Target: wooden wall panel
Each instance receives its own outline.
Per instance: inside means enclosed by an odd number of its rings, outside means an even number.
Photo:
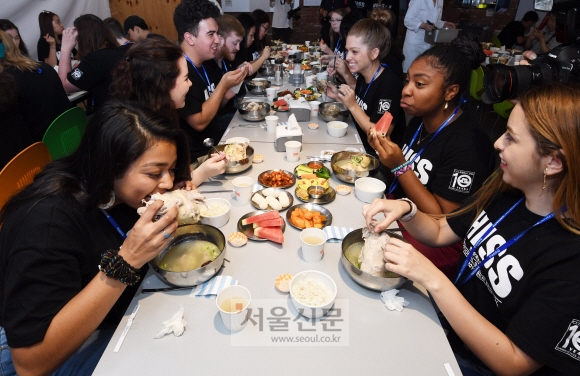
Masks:
[[[177,40],[177,34],[173,22],[173,14],[175,8],[182,0],[109,0],[111,12],[111,15],[122,23],[129,15],[137,15],[144,19],[149,26],[151,32],[162,35],[172,40]]]

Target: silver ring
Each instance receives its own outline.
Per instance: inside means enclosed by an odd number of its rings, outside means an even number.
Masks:
[[[164,233],[164,239],[168,239],[170,237],[170,233]]]

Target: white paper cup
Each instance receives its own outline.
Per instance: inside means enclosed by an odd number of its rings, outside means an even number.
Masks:
[[[311,119],[314,117],[318,116],[319,106],[321,102],[317,101],[311,101],[309,103],[311,110]]]
[[[236,197],[236,201],[240,202],[240,203],[244,204],[249,202],[252,194],[252,190],[254,182],[254,178],[247,176],[243,176],[241,177],[235,178],[232,182],[234,188],[234,192]]]
[[[312,75],[305,76],[305,83],[306,87],[308,87],[313,86],[314,82],[315,76],[311,74]]]
[[[216,304],[225,327],[232,332],[238,331],[244,328],[247,323],[249,313],[248,309],[251,299],[250,292],[245,287],[237,285],[229,286],[219,292],[216,298]]]
[[[320,72],[316,74],[316,79],[319,81],[323,80],[327,80],[328,78],[328,72],[326,71],[322,72]]]
[[[268,102],[273,102],[276,98],[276,88],[267,88],[266,91],[267,98]]]
[[[310,45],[310,41],[305,41],[305,45],[308,46]]]
[[[324,252],[324,246],[328,238],[326,234],[323,230],[315,228],[308,228],[301,231],[300,236],[302,248],[302,253],[303,257],[306,262],[317,262],[321,260],[323,256]]]
[[[278,125],[279,117],[274,115],[270,115],[272,116],[266,116],[265,119],[267,127],[267,132],[275,132],[276,128]]]
[[[301,142],[295,141],[287,141],[285,144],[287,161],[292,162],[299,161],[300,157]]]
[[[514,58],[514,63],[516,62],[518,63],[523,60],[523,55],[515,55]]]

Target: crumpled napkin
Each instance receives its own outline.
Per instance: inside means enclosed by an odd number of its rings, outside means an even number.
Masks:
[[[300,127],[296,119],[295,114],[291,114],[288,119],[287,125],[287,129],[289,130],[296,129],[300,129]]]
[[[395,296],[398,294],[399,290],[395,289],[385,291],[380,294],[381,299],[385,305],[389,310],[396,310],[399,312],[401,312],[405,306],[406,306],[410,303],[402,297]]]
[[[184,313],[184,308],[181,304],[179,311],[174,314],[169,320],[163,322],[163,325],[165,325],[164,329],[160,330],[154,338],[157,339],[161,338],[168,334],[172,333],[176,336],[180,336],[184,333],[187,322],[183,319]]]

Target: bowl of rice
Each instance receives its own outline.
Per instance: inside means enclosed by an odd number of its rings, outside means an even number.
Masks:
[[[333,306],[337,293],[337,288],[333,279],[326,274],[315,270],[307,270],[295,275],[290,284],[290,295],[292,303],[297,311],[302,315],[309,318],[320,318],[327,314]]]
[[[231,206],[229,202],[225,199],[219,198],[210,198],[205,200],[204,204],[200,205],[200,210],[201,216],[200,223],[210,225],[218,228],[224,226],[229,221]]]

